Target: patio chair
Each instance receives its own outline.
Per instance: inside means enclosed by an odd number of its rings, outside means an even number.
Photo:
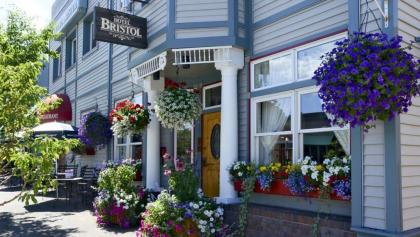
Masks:
[[[83,204],[88,204],[94,198],[95,194],[95,189],[91,186],[95,186],[97,182],[97,173],[95,169],[90,167],[85,166],[81,168],[81,176],[83,179],[79,182],[78,183],[78,193],[81,194],[81,200]]]

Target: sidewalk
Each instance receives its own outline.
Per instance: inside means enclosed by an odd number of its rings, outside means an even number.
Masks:
[[[107,229],[99,228],[96,223],[91,211],[86,208],[82,208],[81,204],[77,203],[68,203],[64,200],[59,200],[49,197],[37,197],[38,203],[26,206],[21,202],[16,200],[10,203],[0,207],[0,237],[83,237],[107,237],[111,236],[130,237],[135,237],[135,229],[126,230],[116,229]],[[12,188],[0,187],[0,202],[8,200],[18,193],[18,189]]]

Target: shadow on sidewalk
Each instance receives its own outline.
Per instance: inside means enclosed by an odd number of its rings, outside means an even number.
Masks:
[[[0,212],[0,237],[46,237],[57,236],[64,237],[78,232],[77,228],[67,228],[67,229],[50,226],[49,223],[55,222],[61,216],[49,216],[48,218],[22,217],[18,217],[19,215],[8,212]]]
[[[81,212],[87,210],[91,210],[91,207],[82,204],[76,200],[72,200],[68,201],[64,199],[53,199],[46,201],[42,201],[36,204],[34,204],[28,205],[24,207],[27,211],[32,212]]]

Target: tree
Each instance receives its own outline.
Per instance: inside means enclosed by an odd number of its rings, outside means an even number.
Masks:
[[[50,187],[54,187],[56,183],[52,177],[55,161],[62,155],[77,145],[78,141],[73,139],[63,140],[45,137],[32,139],[31,129],[40,123],[40,118],[42,114],[57,106],[57,103],[43,103],[43,99],[48,95],[47,90],[37,84],[37,78],[43,66],[43,62],[47,62],[50,57],[57,57],[57,53],[49,49],[49,42],[59,37],[54,32],[51,24],[39,33],[31,26],[29,18],[18,12],[10,12],[6,26],[0,25],[0,169],[5,170],[10,170],[9,177],[13,175],[22,177],[23,183],[22,192],[11,200],[0,204],[0,206],[19,198],[27,203],[31,201],[36,202],[35,196],[40,191],[46,192]]]

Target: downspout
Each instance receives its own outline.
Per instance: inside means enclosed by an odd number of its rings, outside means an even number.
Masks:
[[[109,47],[108,66],[108,104],[107,113],[108,115],[111,111],[112,107],[112,83],[113,63],[113,44],[111,43],[109,43]],[[108,141],[107,152],[107,159],[108,161],[111,160],[112,144],[112,139],[109,143]],[[113,10],[113,0],[108,0],[108,8],[112,10]]]
[[[78,82],[77,84],[78,78],[78,66],[79,62],[77,59],[75,67],[75,86],[74,108],[74,121],[73,125],[76,126],[77,122],[77,120],[76,122],[78,116],[77,115],[77,92],[78,92],[77,88]],[[78,34],[78,22],[76,25],[76,39],[78,40],[79,35]],[[76,54],[77,56],[79,52],[77,52]]]

